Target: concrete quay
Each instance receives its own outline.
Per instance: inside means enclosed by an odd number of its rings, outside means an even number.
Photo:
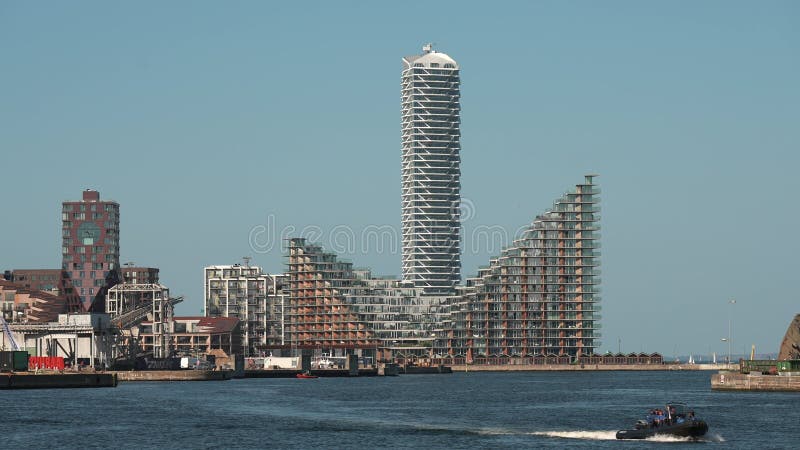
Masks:
[[[511,364],[507,365],[452,365],[452,372],[510,372],[533,371],[541,372],[554,371],[568,371],[572,372],[591,371],[707,371],[721,370],[725,368],[725,364],[523,364],[516,365]]]
[[[231,370],[167,370],[155,370],[151,371],[119,371],[113,372],[118,378],[119,381],[129,382],[148,381],[222,381],[231,379],[233,374]]]
[[[347,369],[311,369],[309,374],[319,377],[327,378],[334,377],[359,377],[382,376],[377,368],[360,368],[355,371]],[[244,371],[244,378],[294,378],[299,374],[305,372],[297,369],[253,369]]]
[[[725,391],[787,391],[800,392],[800,376],[796,375],[788,376],[776,375],[743,374],[735,372],[722,372],[711,375],[711,386],[712,390]]]
[[[411,375],[416,374],[449,374],[453,372],[452,366],[438,365],[440,366],[407,366],[399,368],[399,373]]]
[[[86,388],[109,387],[116,387],[118,383],[118,378],[116,374],[108,373],[54,373],[38,374],[30,372],[19,372],[15,373],[0,374],[0,390],[7,389],[40,389],[63,388]]]

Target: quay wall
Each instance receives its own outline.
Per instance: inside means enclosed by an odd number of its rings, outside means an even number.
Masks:
[[[698,371],[710,371],[723,369],[726,365],[716,364],[602,364],[595,365],[593,364],[570,364],[558,365],[538,364],[536,365],[452,365],[452,372],[505,372],[528,371],[677,371],[693,370]]]
[[[712,390],[727,391],[791,391],[800,392],[800,376],[757,375],[755,374],[742,374],[734,372],[722,372],[711,375],[711,386]]]
[[[309,370],[310,374],[319,377],[339,377],[370,376],[377,376],[382,375],[378,368],[360,368],[356,370],[344,369],[315,369]],[[244,378],[293,378],[304,371],[294,369],[252,369],[244,371]]]
[[[227,370],[162,370],[160,371],[120,371],[114,372],[120,381],[217,381],[228,380],[232,378],[233,371]]]
[[[117,387],[118,378],[115,374],[105,373],[45,374],[23,373],[13,373],[9,374],[0,374],[0,390],[5,389],[38,389],[61,388],[80,388],[103,387]]]

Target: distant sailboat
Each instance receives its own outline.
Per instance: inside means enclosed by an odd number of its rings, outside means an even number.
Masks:
[[[715,351],[712,355],[713,359],[713,364],[716,364],[717,362],[716,355]]]
[[[688,361],[688,364],[695,364],[695,362],[693,358],[693,355],[690,354]]]

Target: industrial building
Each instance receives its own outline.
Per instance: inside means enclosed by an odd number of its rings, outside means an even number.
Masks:
[[[117,343],[115,347],[114,360],[131,359],[144,351],[140,334],[141,323],[147,319],[150,323],[151,333],[154,337],[149,348],[155,358],[164,358],[170,356],[172,352],[170,334],[173,319],[174,305],[182,301],[182,297],[170,297],[168,288],[159,284],[137,284],[119,283],[109,289],[105,301],[105,309],[115,326],[119,331]]]
[[[549,355],[576,357],[593,354],[599,345],[600,299],[599,190],[592,175],[587,175],[583,182],[554,202],[553,208],[536,217],[519,238],[473,278],[468,279],[460,297],[451,305],[450,320],[444,323],[435,344],[434,354],[441,357],[464,358],[468,362],[479,362],[483,358]]]
[[[26,351],[32,356],[59,356],[64,358],[67,363],[73,366],[104,367],[109,367],[115,331],[107,314],[97,313],[79,313],[75,314],[60,314],[55,321],[43,323],[10,323],[9,327],[15,342],[19,345],[20,349]],[[12,344],[5,333],[0,332],[0,348],[12,348]]]
[[[248,261],[243,265],[217,265],[204,268],[204,305],[206,317],[227,317],[238,318],[241,323],[242,343],[245,356],[261,356],[271,349],[284,346],[283,313],[285,298],[283,291],[283,276],[266,274],[258,266],[250,266]]]
[[[461,263],[460,250],[460,69],[458,63],[446,54],[434,51],[429,43],[423,47],[423,54],[403,57],[402,62],[401,99],[402,119],[402,279],[428,294],[439,295],[453,294],[460,281]]]

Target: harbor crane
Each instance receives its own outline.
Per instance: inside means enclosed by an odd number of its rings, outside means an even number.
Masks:
[[[8,323],[0,313],[0,327],[2,327],[3,331],[11,345],[11,350],[19,352],[20,348],[14,338],[12,332]]]

